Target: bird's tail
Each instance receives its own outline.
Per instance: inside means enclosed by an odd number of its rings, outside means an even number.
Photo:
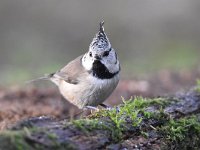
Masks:
[[[40,80],[48,80],[55,74],[53,73],[49,74],[46,74],[43,76],[32,80],[26,81],[27,84],[33,82]]]

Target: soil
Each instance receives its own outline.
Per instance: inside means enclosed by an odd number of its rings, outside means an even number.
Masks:
[[[151,101],[152,103],[148,105],[141,105],[141,100],[145,104],[142,98],[137,101],[136,99],[120,105],[118,105],[118,109],[107,110],[103,110],[84,117],[81,119],[71,121],[67,120],[60,120],[57,118],[52,118],[47,116],[33,117],[19,121],[8,129],[0,134],[0,149],[15,150],[25,149],[34,150],[38,149],[47,150],[62,150],[66,149],[85,150],[96,149],[119,150],[129,149],[132,150],[146,150],[153,149],[151,150],[170,149],[199,149],[200,147],[200,102],[200,93],[196,89],[192,89],[187,92],[172,97],[158,98],[153,101],[149,100],[145,100],[146,104]],[[124,120],[118,127],[115,121],[117,115],[119,120],[117,121]],[[132,121],[131,117],[140,107],[140,111]],[[136,118],[142,118],[141,122],[137,122]],[[152,113],[151,117],[144,114]],[[114,114],[114,118],[112,118],[112,114]],[[174,123],[170,123],[173,119]],[[133,125],[134,121],[137,125]]]
[[[38,116],[52,116],[58,119],[63,119],[72,117],[80,111],[76,107],[72,105],[62,98],[58,91],[56,87],[46,88],[40,88],[36,86],[24,87],[12,86],[7,88],[3,87],[0,88],[0,130],[3,130],[11,126],[19,120],[31,117]],[[106,103],[112,106],[121,103],[121,96],[128,100],[132,96],[140,95],[146,97],[155,97],[165,95],[172,95],[179,91],[188,89],[197,83],[195,79],[200,78],[200,71],[195,69],[193,70],[186,70],[179,72],[175,72],[164,70],[156,74],[151,76],[146,79],[122,79],[119,84],[117,88],[109,98]]]

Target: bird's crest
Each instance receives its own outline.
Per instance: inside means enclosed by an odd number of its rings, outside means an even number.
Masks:
[[[104,21],[102,21],[101,23],[100,21],[100,26],[99,31],[95,36],[93,39],[93,40],[90,45],[90,49],[99,51],[103,51],[107,50],[111,48],[111,44],[110,44],[109,40],[104,31],[104,27],[103,24],[104,26]]]

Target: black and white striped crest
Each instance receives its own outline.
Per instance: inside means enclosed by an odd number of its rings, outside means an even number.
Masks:
[[[104,26],[103,28],[104,22],[103,20],[101,23],[100,21],[100,27],[99,31],[93,39],[93,40],[90,45],[90,50],[103,51],[107,50],[111,48],[111,44],[110,44],[109,40],[104,31]]]

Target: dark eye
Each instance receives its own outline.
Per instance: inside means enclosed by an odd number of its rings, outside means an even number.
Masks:
[[[90,51],[89,56],[92,57],[92,52],[91,53]]]
[[[103,54],[103,57],[105,57],[109,55],[109,51],[105,51]]]

